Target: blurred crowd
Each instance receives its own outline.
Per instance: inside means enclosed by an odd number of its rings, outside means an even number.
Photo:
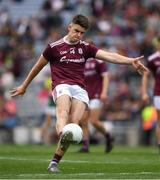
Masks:
[[[146,59],[154,50],[154,43],[155,39],[160,33],[160,5],[159,0],[73,0],[43,0],[38,12],[30,16],[22,16],[16,19],[12,19],[12,15],[8,7],[1,6],[3,0],[1,0],[0,3],[0,88],[1,92],[0,107],[0,123],[11,116],[7,114],[4,118],[1,114],[4,107],[5,102],[11,101],[7,92],[10,88],[14,86],[15,81],[20,80],[27,71],[28,64],[31,64],[41,52],[47,43],[54,41],[58,39],[65,34],[67,25],[70,21],[73,15],[80,13],[88,16],[91,23],[90,29],[86,35],[87,38],[91,38],[95,43],[95,44],[111,51],[117,52],[123,55],[134,57],[141,55],[144,55]],[[110,75],[109,101],[104,108],[103,119],[112,120],[135,120],[140,111],[143,106],[140,99],[140,83],[141,77],[131,68],[127,66],[121,65],[108,64]],[[16,3],[23,3],[28,0],[8,0],[11,4]],[[15,115],[16,113],[16,104],[15,106]]]

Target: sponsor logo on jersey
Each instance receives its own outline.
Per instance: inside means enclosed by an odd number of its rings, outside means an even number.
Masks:
[[[60,62],[71,62],[80,63],[85,62],[85,59],[84,58],[74,59],[69,59],[65,56],[63,56],[60,60]]]

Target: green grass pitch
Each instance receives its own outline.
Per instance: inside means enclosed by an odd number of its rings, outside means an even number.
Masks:
[[[160,155],[155,147],[137,147],[119,146],[115,146],[113,150],[110,154],[104,154],[104,146],[100,145],[96,146],[91,145],[89,154],[77,153],[80,146],[76,145],[71,145],[70,148],[63,158],[59,165],[62,172],[58,174],[49,174],[46,170],[48,166],[50,158],[52,157],[52,152],[56,149],[55,145],[0,145],[0,179],[160,179]]]

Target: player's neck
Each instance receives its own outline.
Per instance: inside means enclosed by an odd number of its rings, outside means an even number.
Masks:
[[[80,41],[73,42],[69,36],[70,35],[66,35],[63,39],[65,43],[66,42],[68,44],[76,44]]]

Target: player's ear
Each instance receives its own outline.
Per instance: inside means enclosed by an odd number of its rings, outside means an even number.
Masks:
[[[68,26],[68,31],[70,31],[72,26],[72,24],[71,22]]]

